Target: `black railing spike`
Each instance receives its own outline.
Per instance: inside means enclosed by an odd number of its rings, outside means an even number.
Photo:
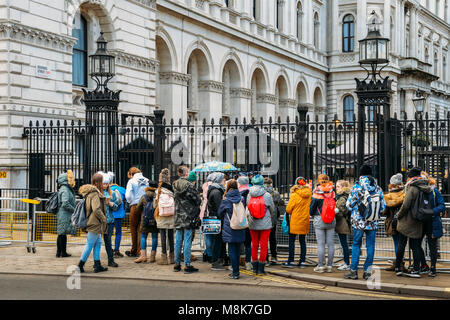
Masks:
[[[32,121],[33,120],[30,120],[29,125],[31,128],[33,126]]]
[[[425,114],[425,119],[428,120],[429,118],[429,114],[427,111]]]
[[[211,122],[210,120],[211,125],[214,125],[214,118],[211,118]]]
[[[272,116],[270,116],[269,119],[269,124],[272,124]],[[261,124],[263,120],[263,119],[261,116]]]
[[[246,117],[244,117],[243,120],[243,124],[246,125]]]
[[[338,120],[338,116],[339,115],[335,114],[333,120]]]
[[[436,111],[436,118],[438,121],[440,117],[440,113],[437,109]]]
[[[72,118],[71,123],[72,128],[74,125],[74,120]]]
[[[148,118],[146,118],[146,123],[145,121],[146,125],[148,125],[150,124],[150,119]]]
[[[328,122],[328,116],[329,115],[325,114],[324,119],[325,122]]]
[[[183,118],[179,118],[178,124],[181,126],[183,122],[182,119]]]
[[[57,127],[60,127],[61,125],[60,119],[59,121],[58,119],[56,123]],[[50,123],[50,126],[52,126],[52,123]]]
[[[278,124],[281,123],[281,118],[279,115],[278,118],[277,122]],[[287,120],[287,122],[288,122],[288,121]]]
[[[141,126],[142,124],[142,118],[138,118],[138,125]]]
[[[203,118],[202,123],[205,127],[206,124],[206,118]]]
[[[174,124],[174,120],[175,119],[171,118],[170,123],[171,126],[175,125]]]
[[[394,112],[394,119],[397,119],[397,112]]]
[[[78,120],[78,125],[81,126],[82,122],[81,123],[81,119]]]
[[[189,126],[191,122],[191,118],[188,117],[187,120],[187,125]]]
[[[35,126],[38,127],[39,127],[39,120],[37,120]]]
[[[306,115],[306,121],[309,122],[310,122],[310,115]]]
[[[46,120],[44,120],[43,123],[43,127],[46,127]]]
[[[290,123],[290,119],[289,114],[286,118],[286,122],[289,124]],[[279,121],[279,123],[280,123],[280,122]]]
[[[133,125],[134,125],[134,117],[131,117],[131,119],[130,124]]]
[[[221,117],[219,120],[219,125],[222,125],[223,124],[223,120]]]
[[[163,124],[165,127],[166,123],[166,118],[164,118],[163,120]]]
[[[67,120],[65,119],[63,124],[65,128],[66,126],[67,128]]]
[[[315,117],[315,121],[318,122],[319,121],[319,117],[316,113]]]
[[[50,120],[49,126],[52,127],[53,127],[53,120]]]

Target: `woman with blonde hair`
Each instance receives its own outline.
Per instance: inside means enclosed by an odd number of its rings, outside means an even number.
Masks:
[[[73,189],[75,186],[75,179],[72,171],[68,170],[67,172],[58,176],[57,182],[59,186],[58,197],[58,211],[56,216],[57,218],[57,250],[56,257],[70,257],[71,255],[67,253],[66,249],[67,245],[67,234],[76,234],[76,229],[71,222],[71,217],[76,207],[75,194]]]
[[[344,263],[337,270],[349,271],[350,267],[349,247],[348,243],[347,236],[351,234],[350,212],[346,206],[346,203],[351,191],[349,182],[345,180],[338,180],[336,184],[336,224],[335,231],[338,235],[343,252],[344,259]]]

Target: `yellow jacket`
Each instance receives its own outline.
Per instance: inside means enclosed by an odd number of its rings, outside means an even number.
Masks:
[[[291,188],[290,198],[286,209],[286,213],[290,215],[290,234],[298,234],[305,235],[309,233],[310,219],[310,215],[311,191],[308,185],[302,186],[296,185]]]

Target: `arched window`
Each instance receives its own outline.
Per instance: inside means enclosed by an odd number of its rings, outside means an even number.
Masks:
[[[346,122],[350,122],[354,121],[354,100],[353,96],[349,95],[345,97],[343,102],[344,104],[344,121]]]
[[[447,74],[447,61],[446,56],[443,56],[443,66],[442,70],[443,80],[445,82],[447,82],[448,77]]]
[[[425,48],[425,62],[429,63],[427,62],[429,62],[429,57],[428,48]]]
[[[297,4],[297,38],[300,42],[302,39],[302,28],[303,18],[302,20],[303,15],[302,6],[300,2],[300,0]]]
[[[319,49],[320,40],[319,37],[319,25],[320,25],[318,13],[316,12],[314,15],[314,45],[316,49]]]
[[[436,51],[434,54],[434,74],[438,76],[438,56]]]
[[[75,85],[86,87],[87,85],[87,22],[85,18],[78,12],[75,17],[73,22],[72,37],[76,38],[77,41],[73,48],[72,65],[72,83]]]
[[[354,17],[349,14],[344,17],[343,22],[342,32],[343,40],[343,52],[353,52],[354,50]]]

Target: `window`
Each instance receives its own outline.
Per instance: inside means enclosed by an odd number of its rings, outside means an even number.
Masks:
[[[85,87],[87,86],[87,23],[85,18],[79,13],[74,18],[72,33],[72,36],[77,39],[77,41],[73,48],[72,69],[72,84]]]
[[[343,31],[342,29],[343,35],[343,52],[353,52],[354,50],[354,19],[352,15],[346,15],[343,20]]]
[[[260,0],[253,0],[253,17],[256,21],[260,22],[261,18],[261,13]]]
[[[303,14],[302,7],[300,2],[298,2],[297,5],[297,38],[300,42],[302,39],[302,18]]]
[[[283,6],[284,2],[279,0],[276,0],[276,26],[279,32],[283,32],[284,27],[283,14]]]
[[[375,106],[369,106],[367,112],[368,112],[366,120],[370,122],[374,122],[376,118],[377,107]]]
[[[443,66],[442,70],[443,80],[445,82],[447,82],[447,60],[445,56],[443,58]]]
[[[317,11],[314,16],[314,45],[316,49],[319,49],[319,17]]]
[[[344,121],[346,122],[350,122],[354,121],[354,100],[353,96],[349,95],[344,98]]]
[[[436,51],[434,54],[434,73],[437,77],[438,75],[438,56]]]

